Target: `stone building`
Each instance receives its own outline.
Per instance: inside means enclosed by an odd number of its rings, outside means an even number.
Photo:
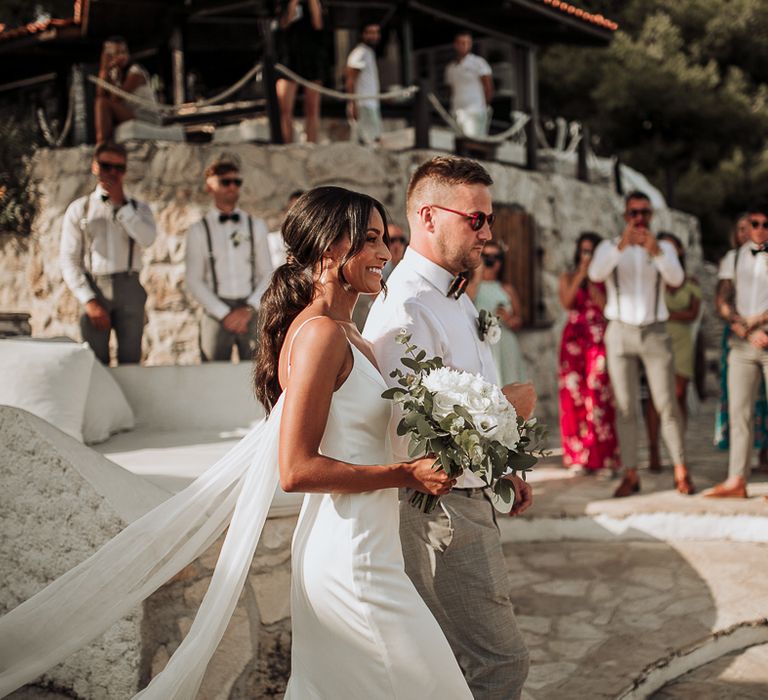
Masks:
[[[576,238],[586,229],[609,237],[621,230],[622,199],[609,184],[589,184],[565,175],[529,171],[499,163],[486,163],[494,179],[495,208],[505,212],[494,232],[509,244],[510,275],[527,273],[526,280],[509,278],[518,287],[526,307],[527,325],[521,332],[522,347],[539,395],[543,415],[556,416],[557,382],[557,350],[564,314],[557,297],[558,276],[570,263]],[[142,281],[149,293],[143,355],[146,365],[199,363],[197,335],[200,311],[184,289],[184,261],[185,231],[210,204],[202,188],[204,166],[223,150],[212,145],[142,143],[131,148],[126,188],[132,195],[149,203],[158,223],[159,237],[145,255]],[[78,304],[63,283],[58,265],[58,246],[62,217],[68,204],[94,187],[89,171],[90,151],[89,147],[38,151],[32,167],[39,193],[39,210],[31,238],[0,237],[0,311],[30,312],[32,335],[50,337],[65,335],[78,339]],[[404,226],[404,193],[410,172],[433,152],[370,150],[347,142],[321,146],[263,146],[248,144],[237,146],[235,154],[241,161],[245,180],[241,205],[276,228],[290,192],[331,183],[363,191],[383,201],[393,221]],[[698,275],[702,264],[699,225],[694,218],[678,211],[658,210],[654,226],[676,233],[688,247],[688,269]]]

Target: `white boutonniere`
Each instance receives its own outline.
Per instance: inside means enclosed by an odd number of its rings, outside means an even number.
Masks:
[[[239,231],[235,230],[230,235],[230,239],[233,246],[237,248],[241,242],[242,239]]]
[[[483,309],[479,312],[478,321],[478,330],[480,341],[486,341],[492,345],[498,343],[501,338],[501,328],[499,318],[495,315]]]

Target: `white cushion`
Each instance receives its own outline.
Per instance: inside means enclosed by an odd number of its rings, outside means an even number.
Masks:
[[[39,342],[32,340],[5,339],[0,341],[0,403],[24,409],[45,420],[72,437],[82,442],[82,428],[84,412],[95,357],[91,350],[74,343],[56,342]]]
[[[121,389],[106,367],[96,361],[93,365],[85,408],[82,430],[84,442],[90,444],[104,442],[113,434],[121,431],[134,429],[135,425],[134,414]]]

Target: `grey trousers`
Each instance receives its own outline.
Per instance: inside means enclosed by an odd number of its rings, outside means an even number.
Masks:
[[[147,295],[139,280],[138,274],[128,272],[93,277],[91,283],[98,301],[110,316],[111,328],[115,331],[117,342],[117,358],[119,364],[139,363],[141,359],[143,330],[145,318],[145,306]],[[99,360],[104,364],[109,364],[109,346],[110,330],[98,330],[91,323],[87,315],[83,313],[80,318],[80,328],[82,337],[90,346]]]
[[[443,630],[476,700],[514,700],[519,697],[529,669],[529,652],[518,629],[510,596],[510,586],[493,507],[482,493],[474,491],[470,497],[459,490],[442,497],[434,513],[426,516],[403,500],[400,505],[400,532],[406,571]]]
[[[728,370],[727,379],[730,440],[729,459],[729,477],[748,478],[754,441],[754,413],[761,372],[768,383],[768,350],[762,350],[733,335],[729,341]]]
[[[671,458],[674,464],[685,464],[685,457],[682,424],[679,408],[675,393],[674,373],[671,340],[664,323],[656,323],[640,327],[613,320],[608,325],[605,336],[608,369],[616,403],[617,429],[621,458],[624,468],[633,469],[637,467],[638,449],[639,362],[643,362],[652,400],[660,417],[661,432]]]
[[[235,334],[225,329],[220,321],[204,313],[201,321],[199,343],[202,362],[215,361],[231,361],[233,346],[237,346],[240,361],[247,362],[252,361],[255,350],[255,341],[258,322],[258,314],[254,313],[247,334]],[[246,305],[245,300],[234,300],[222,299],[232,310]]]

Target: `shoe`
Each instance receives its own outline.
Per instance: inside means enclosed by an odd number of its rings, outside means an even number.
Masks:
[[[723,482],[706,491],[703,495],[706,497],[715,498],[748,498],[746,487],[745,485],[740,485],[736,487],[726,487]]]
[[[587,474],[588,470],[583,466],[579,464],[573,464],[569,469],[570,473],[571,473],[575,476],[583,476]]]
[[[695,492],[695,488],[688,474],[687,474],[680,478],[675,477],[674,481],[676,490],[680,493],[684,495],[693,495]]]
[[[640,491],[640,484],[638,476],[630,476],[625,474],[621,482],[614,492],[612,497],[616,498],[627,497]]]

